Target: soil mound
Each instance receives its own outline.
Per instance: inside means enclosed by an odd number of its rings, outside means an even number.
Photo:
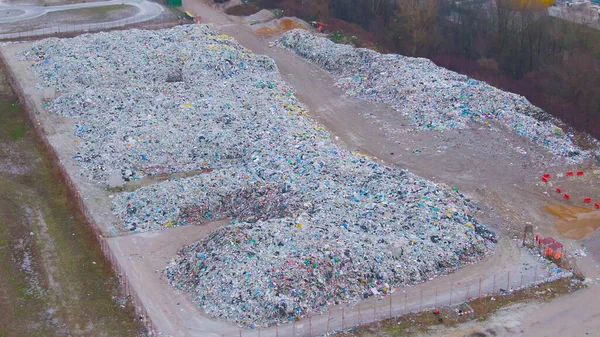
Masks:
[[[310,29],[310,26],[305,22],[297,18],[293,17],[284,17],[284,18],[273,20],[269,22],[260,25],[256,25],[259,27],[254,31],[258,34],[263,35],[267,35],[286,32],[287,31],[299,28],[300,29]]]
[[[256,13],[260,11],[261,10],[257,7],[253,5],[247,4],[241,4],[243,5],[238,5],[230,7],[225,10],[225,13],[229,15],[240,16],[248,16]]]
[[[587,208],[565,205],[545,205],[545,210],[558,218],[556,223],[557,229],[563,236],[573,239],[584,239],[593,233],[596,229],[600,227],[600,211],[595,211]]]

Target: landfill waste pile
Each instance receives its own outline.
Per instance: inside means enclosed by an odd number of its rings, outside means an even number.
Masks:
[[[573,143],[570,135],[555,124],[556,120],[529,102],[524,97],[498,89],[484,82],[479,81],[438,66],[428,59],[407,57],[394,54],[381,54],[375,51],[343,44],[337,44],[326,38],[316,36],[305,30],[293,30],[283,34],[274,44],[289,50],[332,73],[337,79],[336,85],[346,91],[347,94],[358,98],[387,104],[413,121],[416,129],[424,130],[466,129],[472,122],[490,125],[499,125],[545,147],[554,155],[571,163],[578,163],[595,154],[590,151],[581,149]],[[544,121],[536,119],[535,116],[542,116]]]
[[[270,58],[252,55],[228,37],[219,35],[202,24],[156,32],[137,30],[83,35],[72,39],[45,39],[22,53],[21,58],[39,61],[32,67],[39,73],[45,87],[55,88],[61,95],[49,105],[48,110],[70,117],[76,122],[76,140],[79,144],[78,153],[74,156],[84,175],[98,182],[104,182],[115,172],[120,172],[125,181],[135,180],[147,176],[194,171],[239,164],[251,153],[269,148],[274,140],[281,141],[298,135],[280,133],[278,124],[283,122],[294,124],[293,118],[272,118],[272,109],[296,109],[296,101],[288,87],[278,77],[275,64]]]
[[[290,88],[283,82],[272,59],[252,54],[235,42],[201,25],[188,25],[165,30],[98,33],[69,39],[41,40],[21,55],[36,62],[33,67],[41,76],[41,87],[54,87],[61,95],[47,106],[51,110],[74,120],[79,153],[74,158],[84,175],[102,184],[114,172],[129,180],[165,173],[203,170],[197,175],[154,183],[131,192],[118,193],[113,199],[114,211],[123,222],[123,230],[142,232],[225,219],[231,223],[212,232],[209,236],[182,249],[164,271],[172,287],[189,293],[208,314],[247,326],[267,325],[325,311],[330,304],[354,302],[378,294],[390,294],[396,287],[418,283],[480,260],[493,249],[496,236],[475,218],[477,207],[459,191],[421,178],[404,170],[387,167],[335,145],[327,131],[308,118]]]

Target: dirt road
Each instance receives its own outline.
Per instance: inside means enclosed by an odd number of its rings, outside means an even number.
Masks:
[[[64,11],[69,11],[77,9],[102,7],[120,5],[127,5],[136,7],[138,10],[135,14],[129,17],[108,22],[102,22],[101,28],[105,29],[152,20],[160,15],[165,8],[156,3],[144,0],[110,0],[107,1],[70,4],[66,5],[48,6],[12,5],[0,5],[0,11],[7,14],[0,16],[0,23],[13,23],[32,20],[48,13],[52,13]],[[53,28],[36,29],[15,33],[8,33],[0,34],[0,39],[18,38],[48,34],[54,32],[58,32],[58,25]],[[70,24],[65,24],[60,25],[61,32],[70,31],[82,31],[89,28],[92,23],[80,24]]]

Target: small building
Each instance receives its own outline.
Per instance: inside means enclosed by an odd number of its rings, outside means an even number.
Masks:
[[[551,237],[548,237],[544,238],[539,238],[539,242],[538,244],[540,248],[546,248],[551,244],[552,244],[557,241]]]
[[[540,251],[546,258],[553,259],[557,260],[561,258],[563,251],[564,245],[558,241],[551,237],[542,238],[536,235],[536,240]]]
[[[552,256],[555,260],[559,260],[561,258],[563,251],[563,244],[557,241],[555,241],[555,242],[549,245],[546,249],[550,255],[551,258]]]

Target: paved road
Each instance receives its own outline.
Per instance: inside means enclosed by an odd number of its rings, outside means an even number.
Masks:
[[[108,1],[51,6],[28,6],[0,5],[0,24],[5,23],[12,23],[21,21],[34,19],[48,13],[55,12],[78,9],[100,7],[114,5],[130,5],[138,8],[138,12],[133,16],[123,19],[100,23],[78,24],[73,25],[66,22],[56,27],[51,28],[39,29],[24,32],[0,34],[0,39],[15,38],[44,35],[68,31],[79,31],[92,30],[97,28],[108,29],[151,20],[159,16],[165,8],[156,3],[145,0],[110,0]]]

